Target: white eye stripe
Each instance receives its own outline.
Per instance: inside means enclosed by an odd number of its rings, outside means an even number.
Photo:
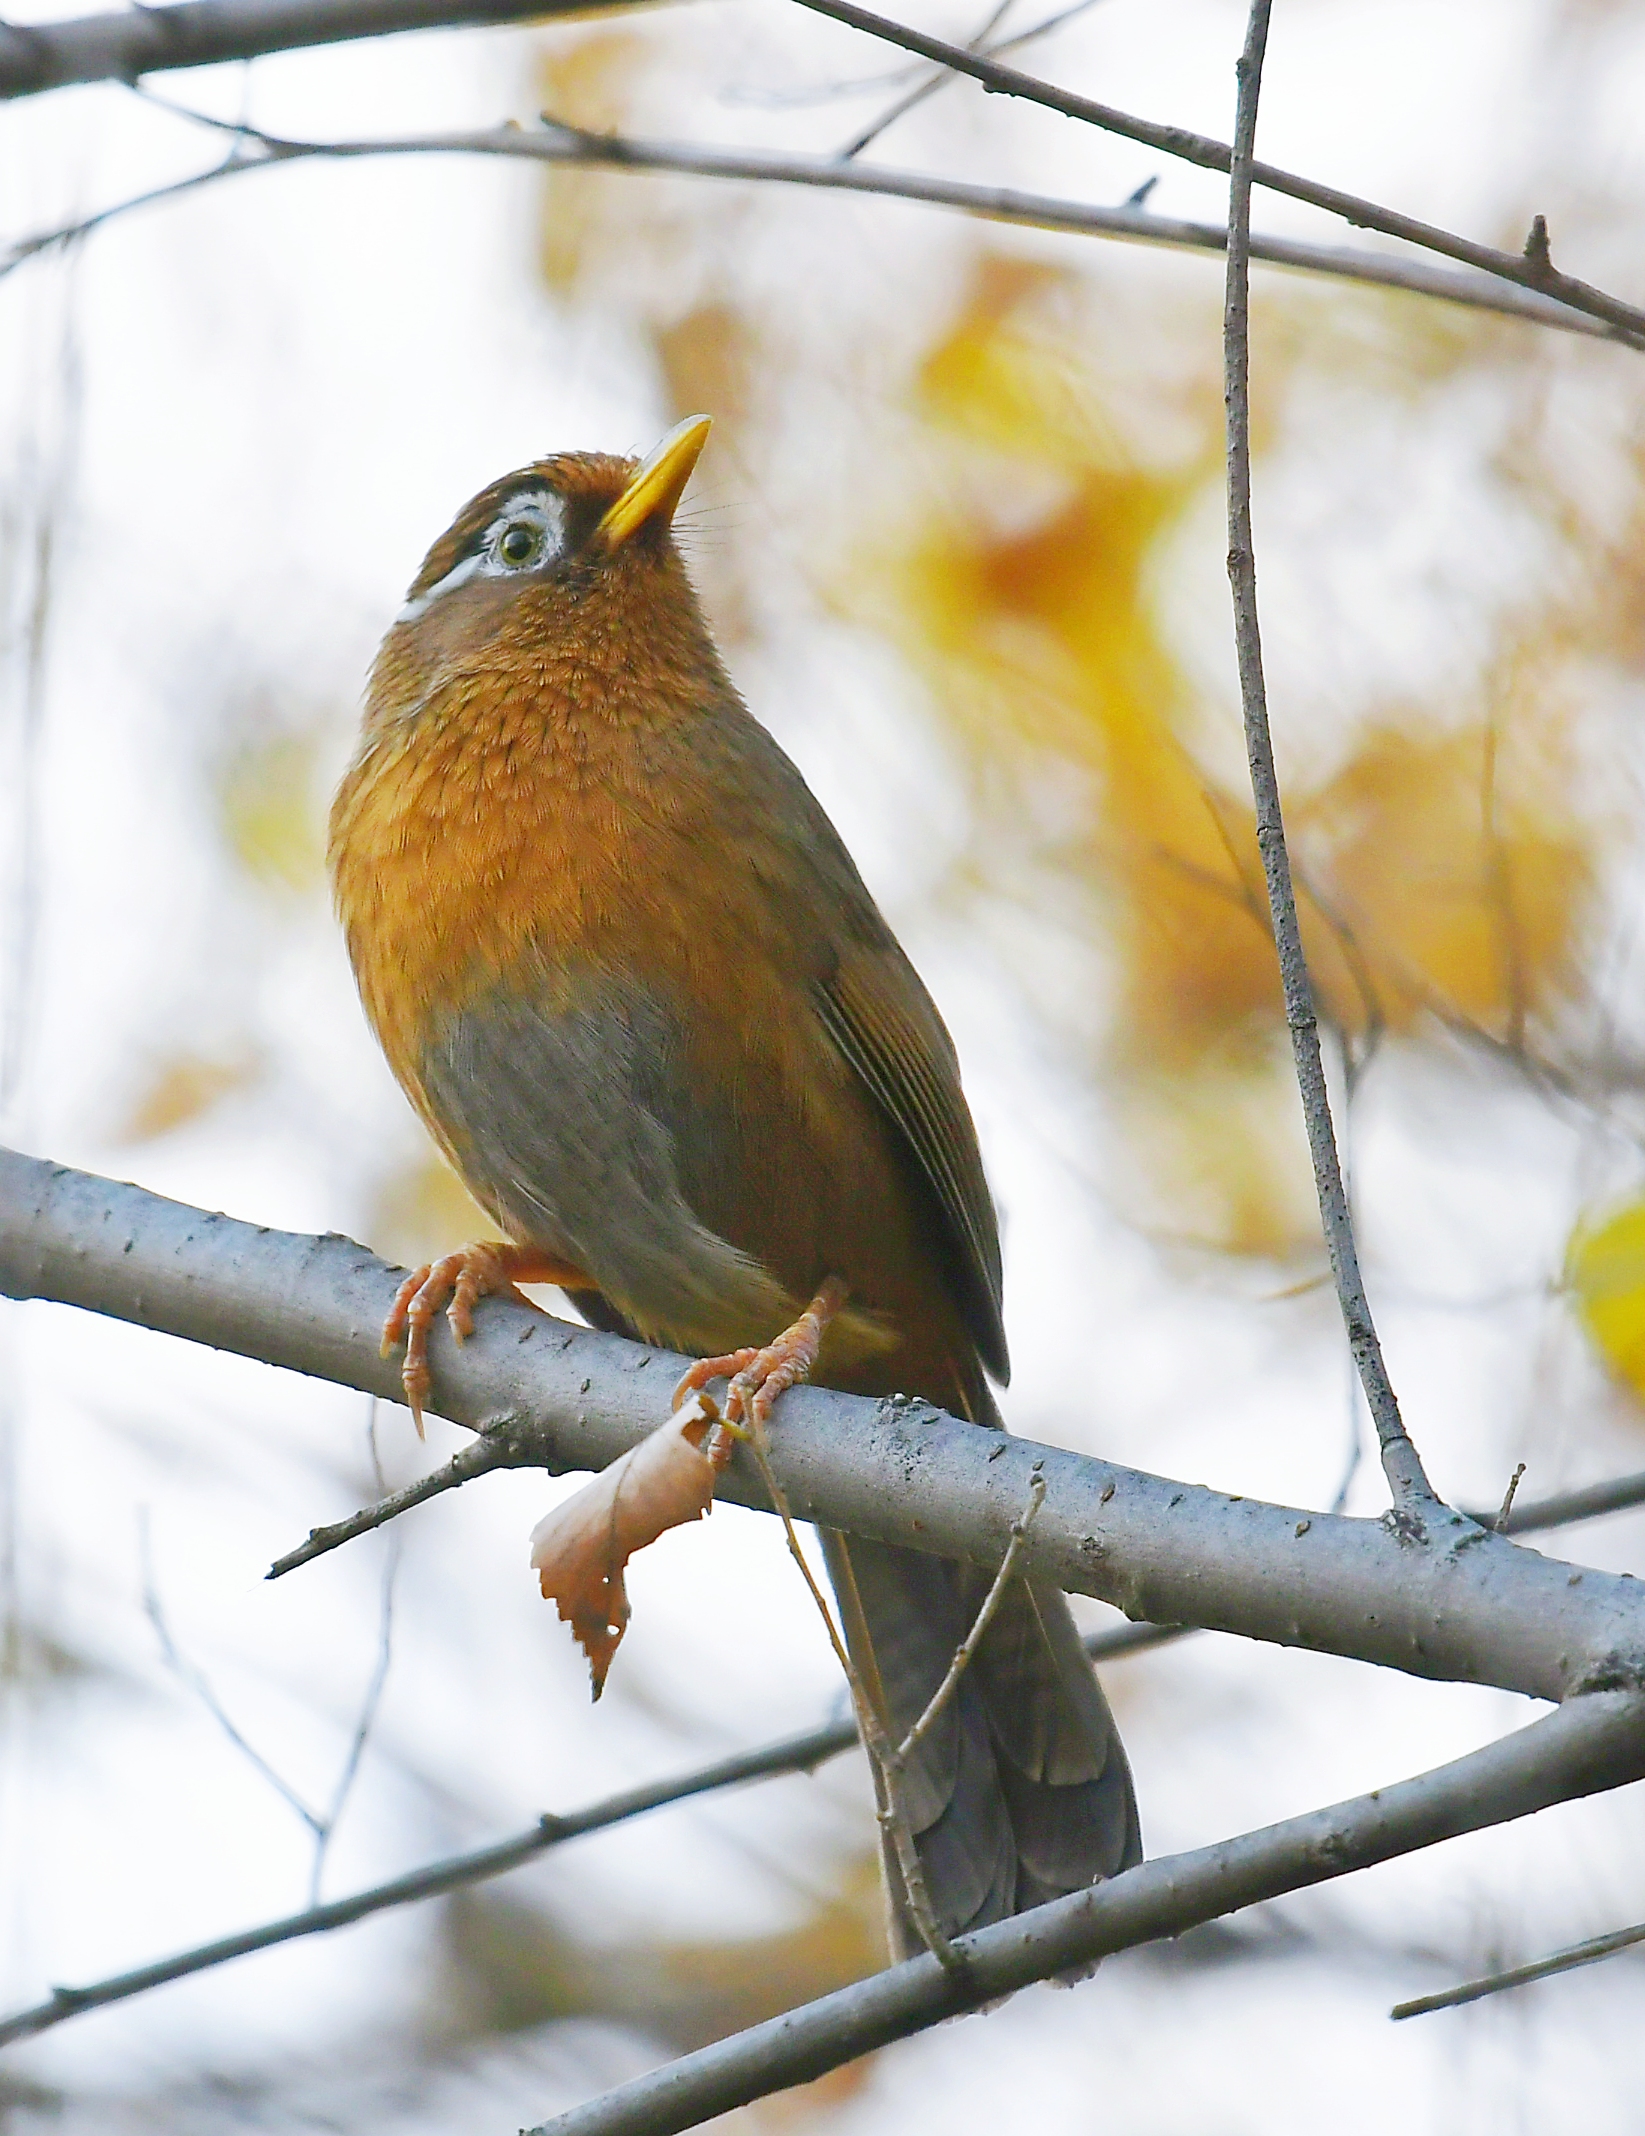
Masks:
[[[511,577],[557,561],[564,552],[566,511],[564,499],[551,490],[538,489],[515,493],[488,526],[477,544],[434,585],[405,603],[397,617],[398,622],[412,622],[424,615],[438,598],[476,577]],[[524,525],[539,538],[533,552],[522,561],[512,564],[502,556],[500,544],[506,532]]]

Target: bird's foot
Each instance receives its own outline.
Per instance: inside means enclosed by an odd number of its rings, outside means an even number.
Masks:
[[[718,1468],[728,1463],[737,1439],[751,1434],[762,1441],[772,1408],[784,1392],[807,1379],[816,1365],[824,1332],[846,1301],[848,1290],[843,1281],[832,1276],[825,1281],[804,1314],[764,1348],[749,1348],[697,1361],[678,1382],[670,1406],[677,1410],[688,1396],[701,1393],[714,1379],[729,1380],[725,1403],[704,1450]]]
[[[481,1297],[496,1294],[528,1307],[531,1303],[515,1286],[524,1281],[587,1288],[588,1278],[568,1263],[557,1261],[532,1248],[496,1241],[479,1241],[410,1272],[400,1286],[382,1331],[381,1354],[386,1358],[403,1339],[406,1347],[400,1380],[420,1438],[424,1436],[423,1409],[432,1388],[427,1356],[429,1335],[436,1315],[444,1307],[454,1338],[460,1343],[473,1333],[473,1308]]]

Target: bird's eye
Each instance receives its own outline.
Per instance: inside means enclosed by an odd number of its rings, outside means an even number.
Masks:
[[[507,525],[498,539],[497,551],[500,558],[509,568],[522,569],[536,561],[541,552],[543,544],[542,530],[530,521],[518,520]]]

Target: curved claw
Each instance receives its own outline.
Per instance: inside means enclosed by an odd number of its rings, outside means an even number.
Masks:
[[[588,1287],[582,1272],[527,1248],[494,1240],[469,1244],[408,1274],[400,1285],[382,1330],[381,1353],[386,1358],[403,1338],[406,1348],[400,1379],[420,1439],[425,1437],[424,1408],[433,1384],[427,1360],[429,1335],[436,1316],[443,1306],[455,1340],[460,1344],[474,1332],[473,1310],[480,1298],[489,1295],[504,1296],[523,1306],[532,1306],[516,1286],[519,1281],[539,1281]]]

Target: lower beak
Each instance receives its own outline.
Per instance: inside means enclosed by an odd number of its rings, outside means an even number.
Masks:
[[[633,474],[624,489],[600,521],[596,535],[612,550],[621,546],[643,527],[660,515],[666,524],[672,517],[709,434],[712,419],[705,415],[688,417],[669,432]]]

